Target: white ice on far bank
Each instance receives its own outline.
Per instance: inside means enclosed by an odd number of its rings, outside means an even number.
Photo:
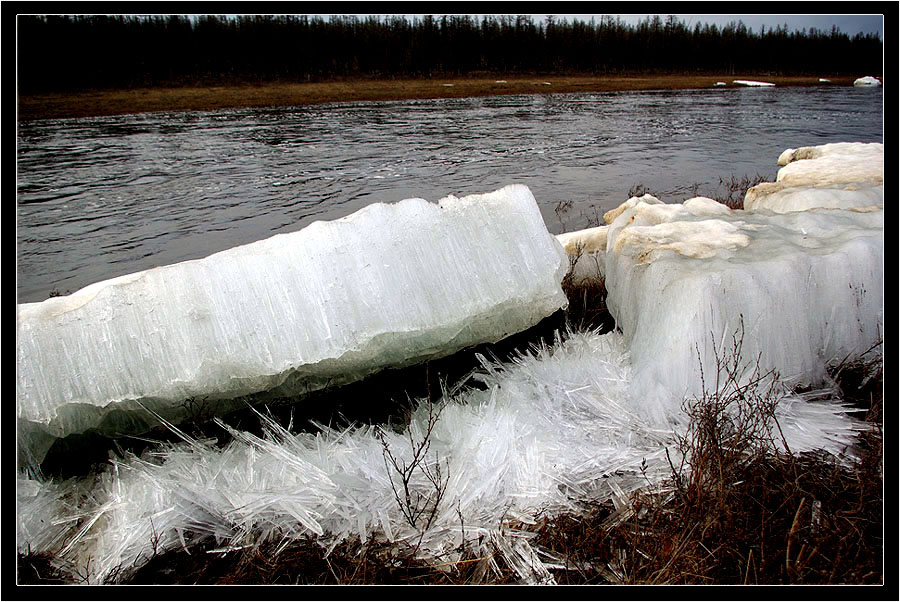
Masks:
[[[776,85],[774,83],[758,81],[750,80],[735,80],[732,82],[736,85],[751,87],[773,87]]]
[[[529,188],[515,184],[492,193],[430,202],[420,199],[373,204],[349,216],[211,255],[204,259],[160,267],[91,285],[70,295],[17,306],[17,414],[20,421],[20,438],[38,463],[52,438],[100,427],[110,432],[134,432],[155,421],[145,407],[176,423],[185,412],[185,399],[201,400],[222,412],[238,396],[264,391],[286,394],[357,380],[384,367],[398,367],[449,354],[476,343],[493,342],[530,327],[567,303],[559,284],[568,266],[565,254],[547,229]]]
[[[872,76],[865,76],[859,78],[855,80],[853,85],[859,87],[876,86],[880,86],[882,85],[880,80]]]

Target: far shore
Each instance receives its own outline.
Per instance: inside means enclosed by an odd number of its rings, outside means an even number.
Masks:
[[[732,83],[736,80],[766,81],[781,86],[852,85],[855,78],[847,76],[759,76],[736,74],[722,75],[549,76],[545,75],[412,79],[367,79],[301,83],[273,83],[219,86],[173,87],[97,90],[69,93],[25,94],[18,97],[18,120],[106,116],[161,111],[190,111],[308,105],[320,103],[466,97],[527,94],[703,89],[714,87],[717,82],[723,82],[729,87],[742,87]],[[828,79],[830,83],[819,82],[820,78]]]

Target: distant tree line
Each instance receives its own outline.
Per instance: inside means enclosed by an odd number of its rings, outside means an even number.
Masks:
[[[455,75],[565,73],[594,74],[653,72],[808,74],[881,74],[884,44],[876,34],[848,36],[838,29],[790,31],[786,25],[754,32],[738,21],[722,27],[698,23],[692,27],[674,17],[651,16],[634,25],[605,16],[598,21],[561,20],[550,16],[536,22],[531,16],[426,16],[409,20],[400,16],[335,16],[324,18],[301,15],[261,16],[19,16],[17,20],[17,74],[20,93],[91,88],[280,81],[304,81],[343,77],[434,77]]]

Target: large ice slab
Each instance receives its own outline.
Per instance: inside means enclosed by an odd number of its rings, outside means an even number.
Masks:
[[[699,359],[708,378],[715,372],[714,359],[732,334],[744,329],[743,354],[748,360],[760,356],[762,370],[773,369],[798,384],[815,384],[824,380],[827,366],[861,353],[880,340],[883,330],[883,208],[863,212],[819,209],[781,214],[734,211],[709,199],[695,198],[680,204],[665,205],[637,202],[621,213],[609,226],[606,263],[607,304],[628,342],[635,371],[633,396],[637,404],[700,394]]]
[[[565,252],[546,228],[529,188],[515,184],[492,193],[430,202],[420,199],[373,204],[349,216],[218,253],[203,259],[165,266],[94,284],[67,296],[18,306],[17,377],[17,413],[24,432],[45,431],[57,437],[95,427],[105,432],[140,430],[150,418],[137,402],[176,422],[189,398],[211,404],[262,391],[290,393],[358,379],[387,366],[402,366],[444,355],[478,343],[496,341],[531,326],[567,304],[560,283],[568,266]]]

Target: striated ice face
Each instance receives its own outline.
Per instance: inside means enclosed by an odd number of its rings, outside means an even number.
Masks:
[[[721,354],[733,334],[743,329],[743,356],[750,360],[760,357],[762,370],[774,370],[797,384],[816,385],[825,379],[826,368],[868,350],[883,335],[883,209],[877,206],[866,211],[822,209],[784,213],[733,211],[721,206],[708,213],[706,200],[691,199],[683,204],[665,205],[638,203],[620,214],[609,227],[605,269],[608,306],[627,340],[635,370],[632,395],[637,402],[700,394],[702,383],[697,364],[703,365],[707,379],[715,378],[715,354]]]
[[[477,343],[493,342],[529,327],[567,304],[560,285],[568,264],[565,253],[546,227],[529,188],[515,184],[492,193],[461,198],[448,197],[435,204],[421,199],[371,205],[349,216],[218,253],[203,259],[165,266],[94,284],[67,296],[17,307],[17,413],[21,424],[37,425],[57,437],[95,427],[127,433],[152,419],[141,405],[175,422],[185,399],[203,399],[217,411],[229,408],[228,400],[265,390],[285,394],[356,380],[385,367],[406,365],[449,354]],[[106,414],[115,407],[123,417],[112,419]]]
[[[744,352],[748,358],[762,357],[763,369],[772,369],[796,383],[821,384],[828,367],[858,356],[880,342],[884,326],[883,300],[884,234],[883,144],[837,143],[786,150],[779,158],[778,182],[762,183],[748,190],[742,210],[732,210],[710,199],[699,197],[668,205],[651,196],[633,197],[604,215],[607,225],[557,237],[575,261],[573,273],[576,279],[602,278],[609,293],[607,304],[629,344],[636,373],[632,390],[637,403],[699,394],[701,387],[698,358],[710,377],[710,364],[740,328],[745,329]]]

